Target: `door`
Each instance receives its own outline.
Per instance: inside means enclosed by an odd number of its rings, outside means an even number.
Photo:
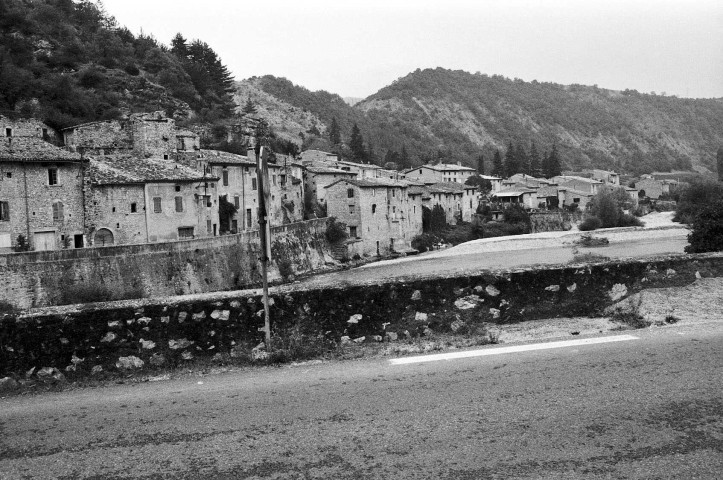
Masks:
[[[53,230],[48,232],[37,232],[33,234],[34,240],[34,248],[36,251],[40,251],[55,250],[56,246],[55,232]]]
[[[74,248],[83,248],[84,244],[84,239],[83,234],[75,234],[74,237]]]

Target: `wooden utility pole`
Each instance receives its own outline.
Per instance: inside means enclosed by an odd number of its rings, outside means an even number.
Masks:
[[[270,228],[268,220],[268,212],[270,205],[269,199],[270,195],[268,176],[267,153],[264,147],[257,144],[255,148],[257,179],[258,205],[259,205],[258,213],[259,233],[261,252],[260,258],[262,266],[264,317],[265,319],[264,327],[259,328],[259,331],[264,331],[267,352],[271,350],[271,340],[268,286],[268,263],[270,259]]]

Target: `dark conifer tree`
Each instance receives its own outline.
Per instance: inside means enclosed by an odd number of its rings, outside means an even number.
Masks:
[[[333,117],[332,120],[331,125],[329,129],[329,140],[333,145],[337,145],[341,144],[341,135],[339,126],[335,117]]]
[[[530,149],[529,160],[530,170],[529,174],[535,177],[538,177],[542,175],[541,170],[541,163],[539,153],[537,149],[536,145],[533,141]]]
[[[723,147],[720,147],[717,152],[717,166],[718,180],[723,183]]]
[[[492,175],[499,177],[504,177],[504,168],[502,158],[499,149],[497,149],[494,154],[493,159],[492,171]]]
[[[399,158],[399,164],[401,168],[407,168],[411,167],[411,163],[409,155],[404,144],[403,143],[401,152]]]
[[[242,109],[243,113],[248,115],[257,113],[257,110],[249,95],[246,103]]]
[[[477,159],[477,174],[480,175],[485,175],[484,157],[481,153]]]
[[[504,173],[505,177],[509,177],[517,173],[520,173],[520,166],[517,157],[515,147],[510,140],[505,156],[504,163]]]
[[[188,55],[188,48],[187,41],[181,33],[177,33],[174,37],[171,42],[171,52],[178,57],[183,59],[187,59]]]
[[[519,168],[519,173],[524,173],[522,174],[530,175],[529,159],[525,150],[522,144],[518,142],[515,152],[515,154]]]
[[[353,125],[349,142],[349,146],[353,159],[358,161],[362,161],[366,158],[366,153],[363,141],[363,137],[356,123]]]
[[[556,146],[554,143],[552,149],[546,160],[546,164],[544,173],[546,178],[550,178],[556,176],[561,175],[561,164],[557,150]]]

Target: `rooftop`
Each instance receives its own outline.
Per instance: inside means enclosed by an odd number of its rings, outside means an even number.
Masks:
[[[428,168],[432,170],[439,171],[475,171],[475,169],[455,164],[449,164],[441,163],[435,165],[427,164],[414,168],[406,170],[405,173],[410,172],[416,170],[420,168]]]
[[[99,185],[128,184],[167,182],[185,182],[219,180],[214,176],[206,176],[202,173],[188,167],[165,160],[151,158],[141,159],[128,155],[115,155],[111,156],[95,157],[91,159],[88,171],[88,175],[92,184]]]
[[[82,159],[80,154],[69,151],[56,146],[38,137],[0,137],[0,161],[31,162],[52,162],[65,161],[80,162]]]
[[[350,179],[340,179],[324,188],[328,188],[340,182],[345,182],[361,188],[406,188],[410,185],[403,181],[396,181],[384,178],[362,179],[348,178]]]

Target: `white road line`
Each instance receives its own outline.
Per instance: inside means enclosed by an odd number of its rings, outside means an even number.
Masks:
[[[537,350],[542,350],[567,347],[605,343],[633,340],[636,340],[640,338],[630,335],[618,335],[614,336],[590,338],[525,345],[457,352],[391,359],[390,364],[395,365],[418,363],[474,357],[512,353]]]

